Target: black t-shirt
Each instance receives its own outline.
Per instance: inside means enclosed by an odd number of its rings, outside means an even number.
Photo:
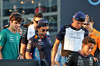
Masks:
[[[66,62],[64,63],[68,66],[93,66],[93,56],[92,55],[84,56],[79,52],[75,52],[70,55],[69,56]]]
[[[28,41],[27,38],[27,31],[29,30],[25,29],[24,28],[23,33],[21,39],[21,43],[22,43],[27,46]]]

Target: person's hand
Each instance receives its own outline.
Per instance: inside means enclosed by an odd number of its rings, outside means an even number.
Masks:
[[[24,59],[22,55],[20,53],[17,59]]]
[[[63,66],[68,66],[64,64]]]
[[[98,62],[98,59],[95,57],[93,57],[93,60],[96,62]]]

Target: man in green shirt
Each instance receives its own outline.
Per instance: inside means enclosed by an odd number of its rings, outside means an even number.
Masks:
[[[19,55],[19,50],[18,47],[19,49],[19,44],[21,36],[17,33],[17,30],[20,26],[20,24],[22,21],[23,20],[20,13],[16,12],[15,12],[11,14],[9,19],[10,23],[10,26],[7,28],[1,31],[0,36],[0,59],[17,59]]]

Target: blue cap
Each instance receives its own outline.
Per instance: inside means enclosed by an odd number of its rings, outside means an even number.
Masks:
[[[80,12],[74,13],[76,14],[72,17],[78,21],[83,22],[85,21],[85,17],[86,18],[84,13],[79,11]]]
[[[37,28],[47,26],[49,26],[49,23],[47,19],[43,19],[39,20],[37,27]]]

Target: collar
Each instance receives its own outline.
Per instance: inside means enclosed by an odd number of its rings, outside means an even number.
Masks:
[[[40,35],[36,34],[38,37],[38,38],[43,39]],[[46,34],[44,38],[47,38],[47,36]]]
[[[70,26],[71,28],[78,31],[79,30],[83,28],[82,26],[80,29],[77,29],[71,25],[74,23],[72,22]]]
[[[90,33],[90,37],[92,35],[95,35],[93,34],[97,31],[96,30],[94,27],[93,30],[91,34]]]
[[[78,51],[81,56],[86,57],[88,56],[83,55],[80,51]]]

